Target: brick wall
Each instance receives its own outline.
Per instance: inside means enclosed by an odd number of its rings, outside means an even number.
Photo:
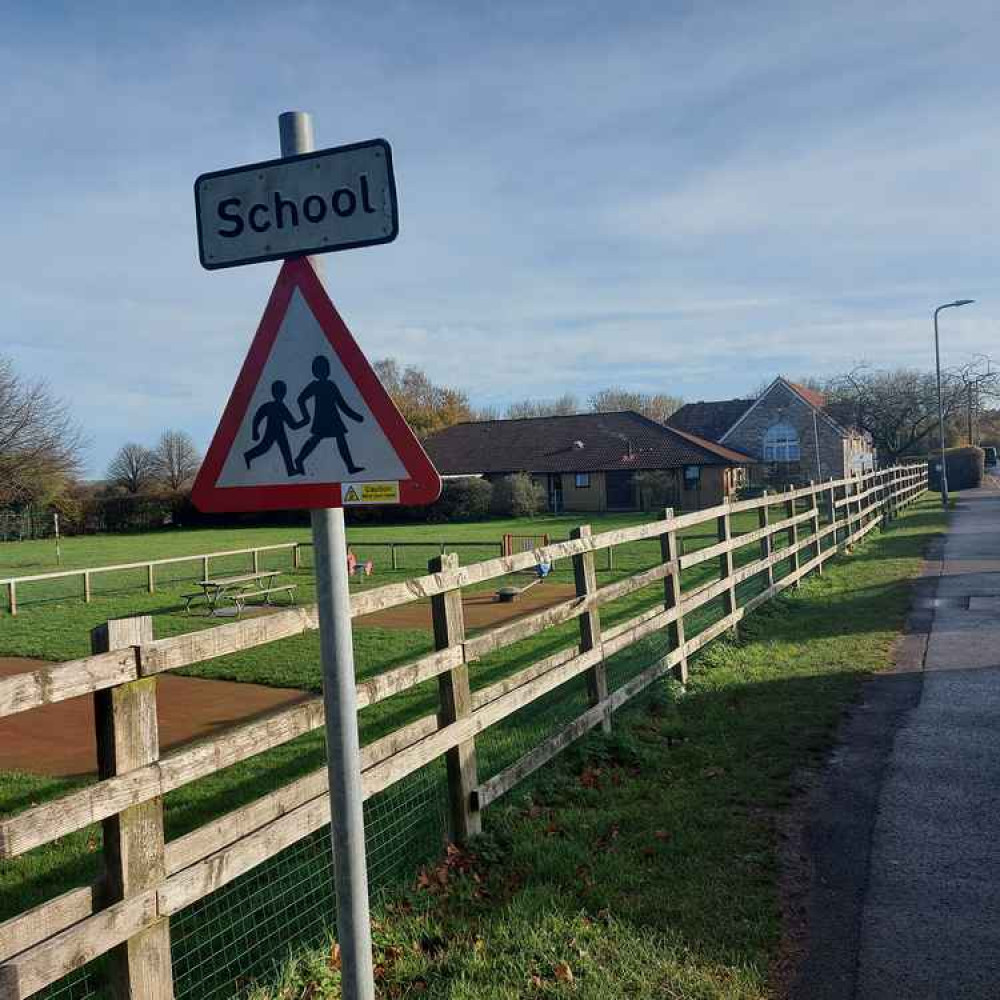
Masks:
[[[766,431],[775,424],[784,423],[794,427],[799,438],[800,458],[797,469],[792,469],[790,478],[803,481],[843,477],[850,471],[845,469],[845,441],[841,434],[798,395],[779,382],[725,439],[726,445],[748,453],[763,461],[763,444]],[[819,445],[817,457],[817,437]]]

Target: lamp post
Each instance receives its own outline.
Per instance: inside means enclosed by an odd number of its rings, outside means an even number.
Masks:
[[[938,415],[939,419],[941,494],[942,506],[947,509],[948,501],[948,489],[945,454],[945,433],[943,415],[943,408],[938,323],[938,314],[944,309],[964,306],[972,303],[976,300],[966,299],[961,299],[941,305],[935,309],[933,314],[934,322]]]

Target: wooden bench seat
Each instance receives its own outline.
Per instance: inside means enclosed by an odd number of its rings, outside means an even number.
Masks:
[[[281,586],[244,591],[221,595],[223,599],[231,600],[237,609],[237,615],[241,614],[249,598],[264,596],[266,604],[270,604],[271,595],[284,592],[288,593],[290,605],[293,599],[293,593],[297,588],[297,584],[287,584]]]
[[[185,606],[184,609],[185,613],[190,613],[190,608],[192,601],[202,597],[208,604],[208,596],[203,590],[196,593],[190,593],[181,595],[185,602]]]

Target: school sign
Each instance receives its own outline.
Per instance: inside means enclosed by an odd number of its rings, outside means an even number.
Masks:
[[[308,260],[301,258],[285,262],[194,486],[191,500],[204,511],[242,511],[321,508],[375,504],[429,504],[441,491],[440,477],[413,433],[397,409],[334,306]]]
[[[390,146],[384,139],[372,140],[203,174],[194,182],[199,253],[202,266],[210,270],[284,258],[294,254],[315,254],[392,242],[398,234],[398,211]]]

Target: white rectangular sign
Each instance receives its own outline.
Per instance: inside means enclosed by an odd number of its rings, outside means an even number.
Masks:
[[[390,145],[383,138],[205,174],[194,182],[200,259],[205,269],[216,269],[304,254],[313,254],[391,242],[398,234],[398,214]]]

